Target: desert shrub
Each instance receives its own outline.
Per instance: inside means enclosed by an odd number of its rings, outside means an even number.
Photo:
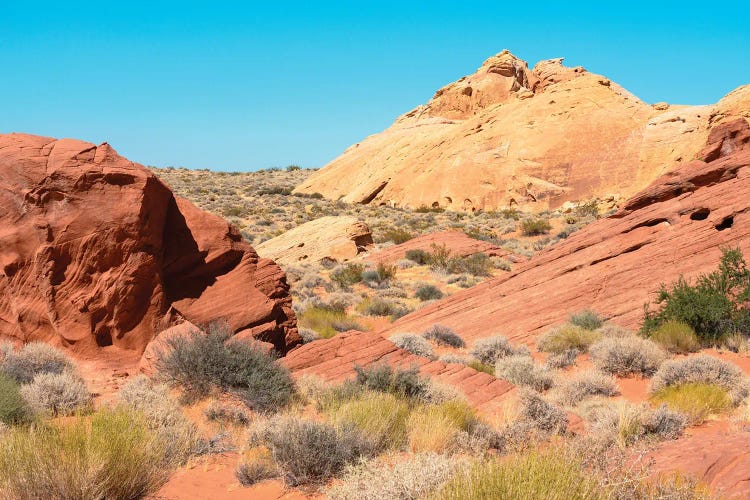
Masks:
[[[668,439],[675,439],[681,436],[687,424],[687,419],[685,415],[677,411],[670,410],[666,405],[661,405],[655,410],[648,412],[642,421],[644,428],[644,432],[648,435],[655,435],[661,438]]]
[[[20,392],[29,408],[35,413],[57,416],[69,415],[89,406],[91,399],[84,382],[80,377],[69,372],[61,373],[41,373],[36,376],[31,383],[22,386]]]
[[[435,300],[443,297],[445,295],[436,286],[427,284],[419,287],[416,291],[414,296],[421,301]]]
[[[371,456],[374,452],[373,446],[360,431],[352,427],[336,427],[327,423],[301,419],[287,416],[274,418],[270,421],[251,430],[250,447],[265,445],[269,450],[285,483],[290,486],[324,482],[341,472],[346,465],[353,463],[362,457]]]
[[[224,404],[214,401],[209,404],[204,410],[204,414],[208,420],[243,426],[248,425],[251,421],[251,415],[243,409],[231,404]]]
[[[204,397],[216,390],[228,391],[234,394],[251,409],[264,412],[277,410],[289,403],[294,393],[294,384],[288,370],[276,362],[272,356],[244,342],[229,339],[228,333],[220,328],[205,334],[196,331],[188,335],[169,338],[166,342],[167,348],[158,354],[157,368],[168,382],[182,387],[190,397]]]
[[[30,411],[20,392],[19,384],[12,379],[4,375],[0,374],[0,423],[12,425],[22,423],[26,421],[30,418]]]
[[[600,334],[594,331],[585,329],[579,326],[567,323],[552,329],[538,338],[537,345],[541,351],[556,354],[572,349],[584,352],[588,351],[589,346],[595,342],[600,338]]]
[[[24,345],[20,350],[13,352],[6,352],[4,361],[1,368],[3,373],[22,384],[30,383],[36,375],[45,373],[56,374],[74,370],[74,364],[62,352],[47,344],[39,342],[34,342]]]
[[[408,421],[409,429],[409,447],[412,452],[445,452],[457,447],[459,433],[470,433],[479,422],[474,411],[465,401],[453,400],[438,404],[419,407],[414,411]]]
[[[345,289],[354,284],[359,283],[362,279],[362,274],[365,270],[364,264],[358,263],[350,263],[336,267],[330,274],[330,280]]]
[[[453,353],[445,353],[439,357],[439,360],[445,363],[450,363],[468,365],[472,360],[468,357]]]
[[[425,265],[430,263],[431,256],[429,252],[421,249],[414,249],[412,250],[407,250],[405,253],[405,258],[414,262],[420,265]]]
[[[395,319],[402,317],[410,312],[407,307],[400,303],[392,300],[383,299],[379,297],[375,296],[364,300],[359,304],[358,309],[361,313],[371,316],[389,316]]]
[[[389,228],[381,233],[381,237],[377,238],[378,242],[384,242],[391,241],[396,244],[401,244],[406,242],[414,238],[414,234],[402,228]]]
[[[568,417],[565,411],[561,408],[545,400],[538,392],[528,389],[522,389],[519,395],[520,408],[519,419],[520,423],[527,423],[540,430],[546,432],[565,433],[568,423]]]
[[[79,418],[60,426],[47,424],[11,429],[0,437],[0,492],[4,498],[25,499],[53,498],[68,499],[92,499],[108,498],[119,499],[140,498],[156,491],[168,478],[176,464],[170,460],[165,451],[167,446],[158,436],[149,430],[145,417],[137,412],[120,408],[100,410],[89,419]]]
[[[381,500],[385,499],[404,500],[415,500],[424,498],[449,479],[461,462],[436,453],[419,453],[393,463],[389,461],[377,460],[363,460],[356,464],[348,467],[340,482],[326,490],[327,498],[334,500]]]
[[[689,382],[684,384],[666,386],[652,393],[650,397],[651,402],[658,405],[664,404],[671,409],[685,414],[692,423],[701,423],[710,415],[720,414],[730,410],[734,406],[727,390],[718,385],[700,382]]]
[[[445,244],[437,245],[433,243],[431,246],[431,251],[429,257],[429,263],[432,270],[439,271],[448,271],[451,266],[453,258],[450,251]]]
[[[389,449],[400,449],[406,441],[407,428],[410,412],[409,405],[403,400],[389,393],[375,392],[368,392],[359,398],[345,403],[335,410],[332,416],[334,422],[340,426],[351,426],[360,430],[365,437],[371,441],[378,452]]]
[[[493,366],[499,358],[518,353],[516,349],[512,347],[505,337],[497,335],[475,341],[470,350],[470,354],[479,361],[487,365]]]
[[[444,345],[456,348],[461,348],[465,347],[465,341],[454,331],[448,327],[436,324],[424,331],[422,336],[426,339],[435,341],[438,345]]]
[[[397,271],[397,267],[393,265],[388,265],[382,262],[379,262],[376,267],[376,272],[378,276],[378,281],[385,281],[390,280],[395,278]]]
[[[578,349],[572,348],[573,349],[568,349],[561,352],[550,355],[546,361],[546,365],[551,368],[556,369],[564,368],[570,366],[575,365],[577,357],[581,353]]]
[[[266,446],[256,446],[243,452],[240,461],[234,475],[243,486],[249,486],[266,479],[274,478],[278,476],[278,471],[270,451]]]
[[[547,369],[537,365],[531,357],[523,355],[513,355],[498,359],[495,365],[495,376],[506,380],[516,385],[529,387],[538,391],[543,391],[549,389],[553,383],[553,374]]]
[[[682,354],[699,351],[701,346],[699,340],[692,328],[688,324],[676,321],[666,321],[650,332],[649,338],[662,346],[670,352]]]
[[[303,343],[307,344],[308,343],[313,342],[320,339],[322,337],[316,331],[308,328],[300,327],[299,330],[300,337],[302,338]]]
[[[589,310],[584,310],[570,315],[569,322],[574,325],[589,330],[595,330],[603,326],[604,321],[596,312]]]
[[[692,383],[700,383],[716,385],[728,391],[734,404],[738,404],[747,397],[750,392],[750,386],[747,379],[742,370],[733,364],[705,354],[702,354],[685,358],[665,361],[651,380],[650,391],[655,394],[666,387]]]
[[[652,375],[666,358],[666,353],[654,342],[633,336],[626,338],[605,338],[593,344],[589,350],[591,359],[599,369],[612,374],[623,376],[638,374],[648,376]]]
[[[434,356],[433,347],[426,339],[418,335],[410,333],[397,333],[389,337],[389,340],[395,344],[398,347],[416,355],[431,358]]]
[[[750,310],[746,307],[750,296],[750,274],[740,249],[723,249],[718,270],[698,277],[693,286],[682,277],[669,287],[662,285],[656,298],[657,310],[651,313],[647,304],[644,309],[643,331],[648,334],[667,321],[678,321],[688,324],[702,341],[714,341],[727,334],[740,332],[746,335],[750,334]]]
[[[532,219],[524,219],[520,224],[521,228],[521,232],[526,236],[534,236],[538,235],[547,234],[551,229],[551,224],[547,220],[543,219]]]
[[[362,330],[362,326],[342,311],[334,309],[321,307],[309,307],[302,312],[298,317],[298,324],[303,328],[311,330],[315,332],[322,338],[329,338],[333,337],[339,333],[351,330]]]
[[[387,364],[375,364],[365,367],[355,366],[356,377],[355,381],[358,385],[368,389],[383,392],[414,399],[423,398],[427,392],[430,383],[429,380],[420,376],[418,367],[414,366],[407,369],[395,368]]]
[[[601,337],[614,338],[627,338],[632,337],[637,334],[633,331],[612,323],[605,323],[600,327],[595,331],[601,335]]]
[[[591,201],[577,205],[575,209],[575,213],[580,217],[598,217],[599,213],[599,209],[598,204],[596,200],[591,200]]]
[[[562,403],[568,405],[575,405],[586,397],[599,395],[604,396],[613,396],[619,394],[619,390],[615,380],[612,376],[600,372],[595,370],[589,370],[575,374],[561,386],[559,396]]]
[[[495,370],[493,365],[485,364],[478,360],[474,359],[475,360],[469,360],[469,362],[465,364],[469,367],[477,371],[489,374],[494,376]]]
[[[598,407],[592,413],[589,418],[591,422],[591,434],[597,439],[615,443],[624,448],[633,444],[645,438],[675,439],[681,435],[687,423],[686,417],[681,413],[670,410],[664,404],[656,409],[652,409],[645,405],[638,406],[625,402],[618,402]]]
[[[453,273],[466,273],[475,276],[485,277],[490,276],[493,266],[489,257],[483,253],[477,253],[461,258],[457,258],[451,259],[448,270]]]
[[[161,384],[155,384],[145,376],[139,375],[123,385],[118,394],[118,400],[119,404],[141,413],[145,418],[148,426],[167,446],[165,451],[167,456],[179,462],[186,460],[196,448],[197,440],[197,430],[195,426],[184,414],[178,403],[169,396],[168,387]]]

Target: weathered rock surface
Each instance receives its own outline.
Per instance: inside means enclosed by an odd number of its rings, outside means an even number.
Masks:
[[[479,409],[490,414],[498,411],[516,392],[514,386],[508,382],[459,364],[448,364],[414,355],[397,347],[387,339],[377,334],[351,331],[336,336],[330,339],[318,340],[293,350],[281,361],[296,375],[313,374],[329,381],[341,381],[354,375],[354,365],[365,366],[376,363],[383,363],[407,368],[413,365],[418,366],[421,373],[430,375],[431,379],[454,386],[465,394],[470,403]]]
[[[750,125],[745,119],[723,122],[712,130],[708,143],[700,154],[703,159],[691,162],[662,177],[628,201],[618,213],[593,223],[508,273],[429,305],[400,319],[384,332],[421,331],[436,323],[451,327],[468,340],[500,333],[516,342],[533,343],[535,336],[553,325],[565,320],[569,312],[589,307],[600,312],[622,326],[635,328],[639,326],[645,301],[652,300],[661,283],[674,281],[682,274],[688,278],[716,269],[723,246],[738,246],[750,257]]]
[[[203,212],[187,201],[178,198],[148,170],[118,155],[108,144],[96,145],[69,139],[60,140],[23,134],[0,135],[0,336],[26,341],[39,340],[65,346],[79,353],[109,345],[142,351],[157,332],[166,328],[177,318],[201,324],[217,320],[226,321],[231,329],[273,344],[283,352],[300,342],[285,276],[275,262],[259,258],[235,228],[216,216]]]
[[[404,243],[380,250],[369,255],[367,259],[376,262],[393,262],[405,257],[406,251],[419,249],[430,252],[434,246],[440,247],[444,246],[454,256],[462,257],[478,253],[484,253],[490,256],[504,256],[509,255],[507,251],[491,243],[469,237],[464,231],[454,230],[447,230],[419,236]]]
[[[257,245],[256,250],[260,256],[271,259],[281,264],[286,265],[307,261],[315,262],[325,259],[337,261],[346,261],[371,248],[373,244],[372,235],[368,226],[363,222],[352,216],[326,216],[300,225],[278,236]]]
[[[301,193],[320,193],[329,198],[351,202],[385,204],[415,208],[423,205],[458,210],[495,209],[516,205],[532,211],[558,207],[567,201],[587,199],[612,194],[628,197],[645,187],[677,162],[691,162],[704,144],[711,128],[721,120],[747,115],[750,87],[741,87],[714,106],[650,106],[610,80],[580,68],[564,68],[561,58],[538,63],[533,69],[506,51],[488,59],[477,72],[439,90],[429,102],[399,117],[391,127],[356,144],[295,189]]]

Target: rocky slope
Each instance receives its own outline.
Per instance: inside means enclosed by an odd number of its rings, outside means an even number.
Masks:
[[[423,206],[472,211],[516,206],[537,211],[558,207],[567,201],[618,195],[628,197],[643,188],[677,162],[691,162],[704,143],[712,127],[732,117],[747,116],[750,87],[740,88],[713,106],[672,106],[662,103],[650,106],[607,78],[580,69],[562,66],[562,59],[543,61],[530,70],[525,62],[505,51],[487,60],[476,72],[439,90],[429,102],[399,117],[391,127],[348,148],[343,154],[298,186],[296,193],[320,193],[329,198],[350,202],[384,204],[414,208]]]
[[[109,345],[142,351],[154,335],[174,322],[185,319],[199,325],[216,320],[226,321],[231,329],[270,343],[283,352],[300,342],[285,276],[274,262],[259,258],[233,226],[176,196],[148,170],[118,155],[108,144],[96,145],[69,139],[60,140],[23,134],[0,135],[0,336],[24,341],[39,340],[65,346],[81,353]]]
[[[702,159],[691,162],[662,177],[628,201],[618,213],[590,224],[567,239],[515,268],[513,272],[493,279],[405,316],[386,329],[385,333],[422,331],[436,322],[451,327],[468,340],[500,333],[517,342],[532,343],[537,334],[565,319],[569,312],[589,307],[600,312],[624,327],[639,327],[644,302],[651,299],[661,283],[674,281],[682,274],[688,277],[715,269],[723,246],[738,246],[750,256],[750,125],[746,119],[741,118],[715,127],[700,155]]]
[[[344,261],[349,260],[373,247],[372,235],[368,226],[353,216],[326,216],[305,223],[260,244],[256,248],[258,253],[263,257],[269,258],[283,265],[297,263],[306,261],[315,262],[325,259],[336,261]]]

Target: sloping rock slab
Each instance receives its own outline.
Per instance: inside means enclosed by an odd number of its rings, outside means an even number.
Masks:
[[[433,245],[440,247],[444,245],[449,250],[453,256],[463,257],[478,253],[484,253],[490,256],[505,256],[510,255],[507,251],[491,243],[469,237],[463,231],[453,230],[447,230],[419,236],[403,243],[379,251],[369,255],[366,259],[376,262],[393,262],[404,258],[407,251],[419,249],[429,252],[433,250]]]

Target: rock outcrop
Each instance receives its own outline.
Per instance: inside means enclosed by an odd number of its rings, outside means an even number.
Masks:
[[[120,156],[106,143],[99,146],[71,139],[60,140],[23,134],[0,135],[0,336],[25,341],[40,340],[68,347],[80,353],[111,345],[142,352],[154,335],[179,319],[201,325],[218,319],[226,322],[233,331],[273,344],[283,352],[300,342],[285,275],[273,261],[259,258],[251,246],[243,241],[237,229],[216,216],[203,212],[186,200],[175,197],[167,187],[145,168]]]
[[[670,106],[666,104],[648,105],[609,79],[582,69],[564,67],[561,58],[540,62],[533,69],[506,51],[486,60],[477,72],[439,90],[429,102],[399,117],[391,127],[354,145],[295,189],[297,193],[320,193],[329,198],[350,202],[383,204],[415,208],[421,206],[440,207],[452,210],[491,210],[512,206],[538,211],[558,207],[565,202],[612,195],[628,197],[642,189],[677,162],[693,161],[719,117],[726,120],[747,113],[750,87],[742,87],[713,106]]]
[[[661,283],[674,282],[681,274],[688,278],[717,269],[722,247],[739,247],[750,257],[750,125],[745,118],[732,121],[725,121],[713,128],[707,143],[699,155],[702,159],[688,163],[665,175],[629,200],[618,213],[590,224],[564,241],[542,252],[527,262],[516,266],[513,271],[429,305],[396,321],[385,333],[401,331],[421,331],[436,323],[451,327],[468,340],[499,334],[507,335],[514,342],[532,344],[536,335],[555,324],[564,321],[570,312],[590,307],[623,326],[635,328],[640,325],[644,303],[653,299]]]
[[[432,251],[434,247],[445,247],[454,256],[463,257],[478,253],[483,253],[489,256],[507,256],[508,252],[500,247],[488,242],[471,238],[462,231],[458,230],[447,230],[419,236],[400,244],[383,249],[368,256],[368,260],[375,262],[393,262],[405,257],[407,251],[416,250]]]
[[[368,226],[363,222],[352,216],[326,216],[308,222],[294,228],[278,236],[257,245],[256,250],[260,256],[271,259],[283,265],[293,264],[303,262],[317,262],[324,259],[328,259],[336,262],[349,260],[370,249],[373,245],[372,235]]]

